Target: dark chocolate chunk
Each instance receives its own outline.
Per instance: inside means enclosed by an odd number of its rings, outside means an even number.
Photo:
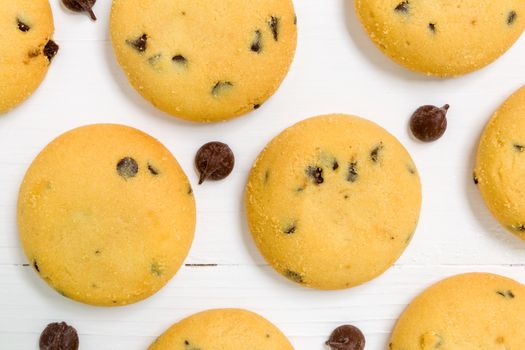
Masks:
[[[275,41],[278,41],[279,36],[280,24],[280,19],[277,17],[273,16],[272,15],[268,21],[268,27],[269,25],[271,32],[272,30],[273,37]]]
[[[323,183],[324,183],[323,173],[323,169],[319,167],[315,166],[309,166],[306,170],[306,174],[311,178],[312,178],[315,184],[319,185]]]
[[[148,169],[151,174],[155,176],[159,175],[160,174],[158,169],[152,165],[150,164],[148,164]]]
[[[117,163],[116,169],[119,175],[125,179],[132,178],[136,176],[139,170],[139,167],[137,163],[133,158],[129,157],[126,157],[122,159]]]
[[[40,273],[39,265],[38,264],[37,260],[35,260],[37,259],[33,260],[33,266],[35,270],[39,273]]]
[[[285,272],[285,276],[289,279],[297,283],[304,283],[304,277],[300,274],[296,272],[290,270],[286,270]]]
[[[514,11],[510,11],[507,17],[507,23],[509,26],[515,23],[515,22],[517,18],[517,13]]]
[[[211,92],[213,96],[217,96],[223,91],[233,87],[233,83],[232,83],[228,81],[218,81],[213,87],[211,91]]]
[[[147,47],[148,35],[146,34],[142,34],[141,36],[135,39],[131,40],[127,40],[126,43],[130,45],[132,47],[139,52],[143,52],[146,51]]]
[[[187,59],[182,55],[179,54],[172,57],[172,61],[178,64],[182,65],[186,65],[187,63]]]
[[[196,167],[200,175],[199,184],[201,184],[207,180],[222,180],[232,173],[235,163],[235,157],[230,147],[226,144],[219,142],[209,142],[201,147],[198,151],[195,160]]]
[[[447,113],[449,109],[449,105],[448,104],[440,108],[430,105],[422,106],[415,111],[410,120],[410,128],[414,136],[418,139],[424,142],[431,142],[437,140],[443,136],[447,128]]]
[[[356,182],[358,178],[358,172],[357,165],[358,165],[357,161],[354,161],[350,163],[348,169],[347,181],[352,182]]]
[[[525,146],[523,145],[518,144],[514,144],[513,146],[514,150],[521,153],[525,151]]]
[[[436,33],[436,23],[429,23],[428,27],[429,29],[432,33]]]
[[[92,9],[96,2],[96,0],[62,0],[63,3],[65,7],[72,11],[77,12],[87,12],[90,16],[92,20],[97,20],[97,19]]]
[[[395,8],[395,11],[398,12],[406,14],[409,12],[409,5],[410,5],[409,1],[402,1],[402,2],[398,4]]]
[[[79,338],[77,332],[73,327],[66,324],[64,321],[60,323],[52,323],[47,326],[42,333],[40,337],[39,344],[40,350],[77,350],[79,347]]]
[[[373,161],[371,162],[377,163],[379,160],[381,151],[382,151],[384,147],[382,142],[372,150],[370,154],[370,159]]]
[[[363,333],[356,327],[349,325],[345,325],[337,328],[333,331],[326,343],[333,350],[364,350],[366,341]]]
[[[252,52],[259,53],[262,51],[262,34],[260,30],[257,30],[256,29],[254,38],[250,48]]]
[[[260,108],[261,106],[261,104],[254,104],[253,109],[256,110]]]
[[[21,19],[17,18],[17,21],[18,29],[23,32],[27,32],[31,29],[30,26],[23,22]]]
[[[49,62],[51,62],[59,50],[59,46],[52,40],[50,39],[45,46],[43,51],[45,56],[48,58]]]
[[[497,291],[496,293],[501,296],[507,299],[514,299],[515,297],[514,293],[510,290],[505,290],[507,291]]]
[[[334,159],[332,165],[332,170],[334,170],[334,171],[338,169],[339,168],[339,164],[337,160]]]

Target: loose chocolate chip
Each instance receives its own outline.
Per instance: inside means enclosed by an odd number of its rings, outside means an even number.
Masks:
[[[496,293],[501,296],[507,299],[514,299],[515,297],[514,293],[510,290],[505,290],[507,291],[497,291]]]
[[[72,11],[77,12],[87,12],[90,16],[92,20],[97,20],[97,19],[92,9],[96,2],[96,0],[62,0],[63,3],[65,7]]]
[[[436,33],[436,23],[429,23],[428,27],[429,29],[432,33]]]
[[[172,61],[178,64],[182,65],[186,65],[187,63],[187,59],[182,55],[178,54],[178,55],[173,56]]]
[[[39,265],[38,264],[36,260],[33,260],[33,266],[35,270],[39,273],[40,273]]]
[[[53,61],[52,60],[59,50],[59,46],[52,40],[50,39],[45,46],[43,51],[45,56],[48,58],[49,62]]]
[[[323,173],[323,169],[319,167],[315,166],[309,166],[306,170],[306,174],[311,178],[312,178],[315,184],[319,185],[323,183],[324,183]]]
[[[133,47],[133,48],[139,52],[143,52],[146,51],[147,47],[148,35],[146,34],[142,34],[141,36],[135,39],[131,40],[127,40],[126,43]]]
[[[288,234],[292,234],[296,232],[297,228],[297,227],[296,223],[292,223],[294,224],[291,224],[284,229],[284,233]]]
[[[233,83],[232,83],[228,81],[218,81],[213,87],[211,91],[211,92],[213,96],[217,96],[225,90],[229,89],[233,87]]]
[[[157,168],[150,164],[148,164],[148,169],[151,174],[155,176],[159,175],[159,172]]]
[[[449,105],[448,104],[440,108],[430,105],[422,106],[415,111],[410,120],[410,128],[414,136],[418,139],[424,142],[431,142],[437,140],[443,136],[447,128],[447,113],[449,109]]]
[[[521,153],[525,151],[525,146],[518,144],[514,144],[513,146],[514,150]]]
[[[473,180],[475,185],[478,185],[479,181],[479,180],[476,174],[474,172],[473,174]]]
[[[254,104],[253,109],[256,110],[260,108],[262,106],[259,104]]]
[[[349,325],[345,325],[337,328],[331,334],[329,339],[326,343],[326,345],[330,346],[332,350],[363,350],[365,347],[365,338],[362,332],[356,327]]]
[[[300,274],[296,272],[290,270],[286,270],[285,272],[285,276],[289,279],[297,283],[304,283],[304,277]]]
[[[29,25],[28,25],[18,18],[17,17],[17,21],[18,29],[23,32],[27,32],[31,29]]]
[[[79,338],[77,332],[73,327],[66,324],[64,321],[60,323],[52,323],[47,326],[42,333],[40,337],[39,344],[40,350],[77,350],[79,347]]]
[[[358,178],[358,171],[357,167],[358,165],[357,161],[356,161],[349,163],[348,172],[347,181],[352,182],[356,182]]]
[[[373,161],[371,162],[377,163],[379,160],[381,151],[382,151],[384,147],[382,142],[372,150],[370,154],[370,159]]]
[[[129,157],[126,157],[122,159],[117,163],[116,169],[119,175],[125,179],[132,178],[136,176],[138,172],[139,168],[137,163],[133,158]]]
[[[409,12],[409,1],[404,1],[400,3],[395,7],[395,11],[398,12],[403,13],[405,14]]]
[[[250,48],[252,52],[259,53],[262,51],[262,34],[260,30],[256,30],[255,32],[255,36]]]
[[[337,160],[334,160],[332,166],[332,170],[334,170],[334,171],[338,169],[339,168],[339,164]]]
[[[507,17],[507,23],[509,26],[516,22],[517,17],[517,13],[514,11],[510,11]]]
[[[230,147],[226,144],[219,142],[209,142],[201,147],[198,151],[195,160],[196,167],[200,175],[199,184],[201,184],[207,180],[222,180],[232,173],[235,163],[235,157]]]
[[[268,21],[268,27],[269,25],[271,32],[272,30],[273,37],[275,41],[278,41],[279,35],[280,19],[277,17],[273,16],[272,15]]]

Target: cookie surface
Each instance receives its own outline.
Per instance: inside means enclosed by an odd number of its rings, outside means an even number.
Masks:
[[[20,238],[28,259],[40,276],[52,287],[65,296],[84,303],[103,306],[124,305],[141,300],[153,294],[165,285],[178,270],[187,254],[193,238],[195,223],[195,203],[189,182],[176,160],[158,141],[136,129],[118,125],[91,125],[72,130],[55,139],[39,154],[30,167],[21,186],[18,205],[18,221]]]
[[[525,169],[525,86],[509,98],[494,115],[483,132],[478,149],[476,167],[474,171],[474,179],[490,211],[505,228],[525,241],[525,180],[523,176]]]
[[[525,327],[522,322],[525,311],[525,287],[516,281],[497,275],[477,273],[456,276],[442,281],[428,289],[414,300],[403,313],[394,329],[389,346],[389,350],[439,350],[521,349],[525,343]]]
[[[10,0],[2,2],[2,9],[0,13],[0,37],[3,43],[2,53],[0,57],[0,113],[5,113],[25,100],[35,91],[42,81],[48,69],[50,61],[56,52],[52,44],[48,44],[52,37],[54,31],[53,18],[48,0]]]
[[[372,40],[384,53],[398,63],[412,70],[431,75],[445,77],[462,75],[479,69],[494,61],[510,48],[522,33],[525,27],[525,2],[521,0],[501,0],[497,1],[481,0],[436,0],[432,1],[414,0],[354,0],[358,16]]]
[[[389,268],[400,256],[409,242],[416,228],[421,204],[421,187],[416,168],[410,156],[397,139],[375,124],[357,117],[341,115],[327,115],[306,120],[287,129],[274,139],[259,156],[251,172],[246,190],[246,205],[249,225],[255,242],[265,259],[280,273],[289,279],[305,286],[323,289],[340,289],[352,287],[373,279]]]
[[[219,0],[215,1],[199,0],[113,0],[111,15],[111,34],[114,51],[130,82],[140,94],[158,108],[172,115],[198,122],[211,122],[229,119],[259,108],[277,89],[287,73],[295,52],[297,33],[295,13],[291,0]]]
[[[200,349],[219,350],[251,350],[255,349],[276,350],[293,350],[292,346],[288,340],[278,328],[262,317],[249,311],[237,309],[219,309],[205,311],[189,317],[174,325],[163,334],[150,346],[148,350],[196,350]]]

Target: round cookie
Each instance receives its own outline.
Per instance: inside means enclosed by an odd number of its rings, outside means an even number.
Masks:
[[[389,344],[389,350],[454,350],[458,349],[465,350],[494,349],[499,350],[522,349],[525,342],[525,326],[522,321],[525,310],[525,286],[510,279],[497,275],[478,273],[473,273],[456,276],[442,281],[428,289],[414,300],[403,313],[396,325]]]
[[[0,114],[8,111],[28,98],[38,87],[46,75],[50,62],[58,50],[58,46],[51,40],[54,30],[53,18],[48,0],[10,0],[2,2],[2,9],[0,13],[0,37],[3,43],[2,52],[0,56]]]
[[[18,222],[20,237],[26,255],[34,268],[46,282],[64,296],[88,304],[104,306],[123,305],[137,302],[155,293],[169,281],[180,267],[188,252],[193,239],[195,224],[195,203],[189,182],[176,160],[165,147],[152,137],[136,129],[118,125],[90,125],[67,132],[50,143],[36,158],[27,172],[20,189],[18,205]]]
[[[245,199],[249,225],[255,242],[265,259],[280,273],[289,279],[305,286],[321,289],[344,289],[364,283],[383,273],[399,258],[411,239],[418,221],[421,204],[421,185],[415,166],[410,156],[396,138],[374,123],[354,116],[336,115],[327,115],[303,121],[285,130],[269,144],[256,161],[249,177]]]
[[[414,71],[441,77],[459,76],[479,69],[494,61],[510,48],[522,33],[525,27],[525,2],[521,0],[501,0],[497,1],[481,0],[436,0],[432,1],[412,0],[354,0],[358,16],[372,40],[384,53],[398,63]]]
[[[524,86],[506,101],[494,115],[483,132],[478,149],[476,167],[474,171],[474,181],[478,186],[488,208],[495,217],[506,229],[525,241],[525,199],[524,195],[525,181],[523,177],[525,169],[525,88]]]
[[[117,59],[126,73],[131,84],[141,95],[162,111],[194,122],[215,122],[229,119],[259,108],[278,88],[288,71],[295,52],[297,36],[296,20],[292,0],[177,0],[113,0],[110,23],[112,42]]]
[[[174,325],[163,334],[150,346],[148,350],[190,350],[209,349],[232,350],[251,350],[255,349],[274,350],[293,350],[292,346],[288,340],[277,327],[259,315],[245,310],[235,309],[219,309],[205,311],[189,317]]]

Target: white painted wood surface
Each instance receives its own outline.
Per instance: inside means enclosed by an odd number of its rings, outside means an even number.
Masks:
[[[95,9],[100,20],[93,24],[87,16],[68,13],[59,4],[59,0],[52,0],[56,29],[55,37],[61,48],[42,86],[32,98],[12,112],[0,118],[0,350],[37,350],[38,335],[48,322],[65,320],[77,328],[81,337],[81,349],[119,349],[134,350],[146,349],[152,340],[172,323],[195,312],[209,308],[242,307],[258,312],[277,324],[290,338],[297,350],[320,350],[330,331],[341,324],[351,323],[360,327],[367,336],[367,350],[385,349],[389,334],[398,316],[409,301],[429,285],[447,276],[468,271],[490,271],[525,281],[525,244],[502,230],[487,211],[471,179],[475,148],[481,131],[491,114],[504,99],[525,82],[525,42],[524,38],[500,60],[486,69],[459,79],[438,80],[411,73],[389,61],[371,43],[357,21],[351,0],[295,0],[300,31],[297,55],[291,71],[278,93],[258,111],[231,122],[213,125],[196,125],[169,118],[153,108],[129,87],[113,56],[108,34],[109,0],[99,1]],[[218,264],[210,267],[184,267],[160,293],[141,303],[127,307],[106,309],[86,306],[65,299],[53,291],[27,266],[18,240],[15,212],[18,187],[27,168],[39,150],[60,133],[81,125],[99,122],[123,123],[139,128],[158,138],[173,152],[193,182],[198,209],[198,228],[187,264]],[[247,229],[241,200],[244,186],[251,164],[265,144],[284,128],[307,117],[330,112],[357,114],[379,123],[399,138],[412,154],[420,171],[424,188],[424,203],[418,231],[412,243],[398,263],[381,277],[365,285],[347,291],[327,292],[308,290],[284,280],[267,266],[255,248]],[[237,166],[232,176],[222,182],[196,186],[197,177],[193,168],[193,157],[200,145],[213,139],[229,142],[237,155]],[[407,121],[412,111],[421,104],[451,104],[448,132],[441,141],[427,145],[417,143],[407,134]]]

